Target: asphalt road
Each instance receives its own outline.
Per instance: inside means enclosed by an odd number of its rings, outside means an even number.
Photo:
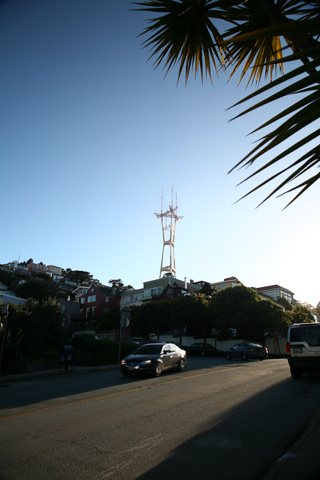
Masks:
[[[279,457],[304,429],[312,415],[318,410],[320,395],[319,377],[307,376],[300,381],[292,380],[285,359],[247,362],[227,362],[223,359],[190,358],[185,372],[168,372],[157,378],[126,379],[117,371],[2,384],[0,390],[0,480],[85,480],[122,479],[169,480],[173,479],[258,480],[274,460]]]

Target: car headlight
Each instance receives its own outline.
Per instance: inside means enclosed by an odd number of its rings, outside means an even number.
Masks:
[[[151,360],[147,360],[143,362],[141,362],[141,365],[143,366],[147,365],[151,363]]]
[[[126,362],[124,358],[121,362],[121,365],[126,365]]]

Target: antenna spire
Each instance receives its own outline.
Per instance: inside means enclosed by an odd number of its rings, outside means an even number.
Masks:
[[[173,188],[172,186],[171,197],[171,203],[168,210],[164,212],[163,209],[163,192],[161,199],[161,213],[155,213],[156,217],[161,219],[163,242],[162,256],[161,261],[160,273],[159,278],[161,278],[162,272],[168,272],[171,276],[176,277],[175,254],[174,245],[175,247],[175,238],[176,224],[178,219],[182,219],[182,216],[178,216],[176,212],[178,208],[177,203],[177,194],[176,197],[176,205],[174,208],[173,201]],[[164,247],[169,247],[169,253],[168,265],[164,267],[164,258],[165,254],[168,250]]]

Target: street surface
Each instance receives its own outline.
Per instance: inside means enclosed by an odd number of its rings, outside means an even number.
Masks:
[[[307,376],[300,381],[291,380],[287,361],[283,359],[245,362],[220,359],[189,357],[186,370],[182,372],[168,372],[157,378],[123,378],[119,370],[76,375],[71,372],[43,379],[0,384],[0,480],[89,480],[117,479],[169,480],[174,479],[259,480],[273,461],[279,458],[304,429],[312,415],[319,409],[320,385],[318,376]]]

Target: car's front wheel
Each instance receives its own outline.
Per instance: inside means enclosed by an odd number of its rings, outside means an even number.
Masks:
[[[154,371],[154,375],[157,377],[159,377],[162,373],[162,368],[161,364],[157,363],[159,364],[156,364]]]

